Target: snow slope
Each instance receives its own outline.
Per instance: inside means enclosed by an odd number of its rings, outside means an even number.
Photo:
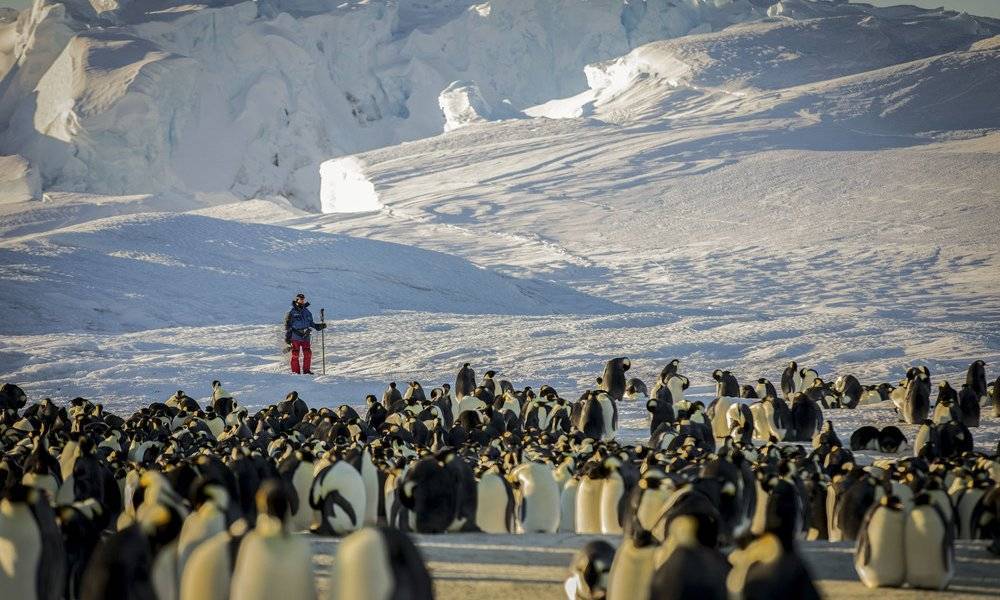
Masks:
[[[1,379],[19,382],[33,395],[92,396],[118,407],[165,397],[179,387],[204,398],[216,377],[250,406],[267,405],[295,388],[312,404],[355,403],[392,380],[449,381],[463,362],[497,370],[519,386],[549,383],[571,398],[590,385],[609,356],[631,356],[635,375],[650,382],[666,361],[681,357],[695,397],[708,398],[713,368],[729,368],[744,382],[764,375],[776,381],[786,361],[795,358],[828,379],[851,371],[865,383],[897,380],[909,364],[928,364],[934,379],[961,380],[970,361],[983,358],[991,381],[1000,370],[1000,219],[1000,133],[997,22],[948,12],[783,2],[779,16],[645,45],[628,44],[571,75],[557,71],[546,92],[520,95],[525,118],[467,124],[445,134],[364,152],[324,167],[324,215],[302,209],[319,207],[321,197],[243,201],[232,186],[217,194],[164,193],[111,197],[49,192],[49,201],[0,204]],[[286,375],[276,327],[292,294],[301,289],[328,312],[327,375],[311,379]],[[231,98],[237,120],[202,125],[206,152],[233,141],[218,132],[232,130],[245,157],[280,144],[258,111],[241,107],[277,97],[275,86]],[[454,12],[409,10],[387,34],[396,45],[458,32],[506,14],[492,3],[488,18],[451,3]],[[242,73],[212,85],[203,60],[174,50],[198,38],[191,29],[209,13],[225,31],[225,16],[247,9],[241,4],[129,27],[175,35],[173,54],[199,63],[196,88],[219,102]],[[879,407],[833,415],[842,436],[864,421],[893,422],[891,409]],[[626,438],[644,436],[644,410],[635,404],[622,408]],[[330,15],[252,20],[250,27],[283,27]],[[206,161],[193,149],[173,156],[172,173],[200,177],[198,168],[178,168],[177,160]],[[980,447],[995,447],[1000,429],[995,419],[975,434]],[[338,18],[363,19],[376,3],[345,6]],[[437,99],[445,84],[423,97],[436,112],[435,135],[445,125]],[[496,82],[466,76],[494,106]],[[535,77],[499,69],[495,77],[526,85]],[[502,38],[520,35],[524,16],[511,20]],[[276,32],[274,52],[295,53]],[[324,127],[346,127],[344,118],[330,116]],[[271,177],[251,168],[246,177]]]
[[[319,163],[326,159],[441,133],[445,124],[438,96],[455,80],[467,80],[478,89],[484,103],[501,110],[483,117],[498,118],[584,86],[583,66],[623,54],[642,43],[699,30],[711,30],[765,13],[748,0],[704,0],[624,2],[620,0],[506,0],[498,3],[467,0],[287,0],[233,1],[143,0],[94,2],[41,0],[11,23],[0,22],[0,154],[21,154],[40,170],[46,190],[123,194],[161,193],[165,191],[230,192],[245,198],[280,194],[304,209],[319,210]]]

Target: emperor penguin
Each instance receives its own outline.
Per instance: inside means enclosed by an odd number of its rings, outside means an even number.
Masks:
[[[201,479],[193,484],[192,504],[193,510],[184,520],[179,536],[177,546],[177,569],[178,577],[183,573],[187,560],[197,547],[212,537],[225,531],[227,527],[226,518],[226,513],[230,500],[225,487],[213,480]]]
[[[961,419],[965,426],[971,428],[980,426],[980,399],[968,384],[963,384],[958,394],[958,404],[960,408],[961,415]]]
[[[638,598],[659,597],[654,595],[650,596],[649,591],[655,567],[654,562],[654,556],[658,547],[649,531],[636,529],[628,536],[624,536],[615,553],[608,577],[607,592],[607,598]]]
[[[991,387],[991,390],[989,394],[991,405],[992,403],[993,416],[996,418],[1000,418],[1000,377],[998,377]]]
[[[637,378],[630,378],[627,382],[623,397],[623,401],[632,402],[648,399],[649,395],[648,388],[642,380]]]
[[[454,390],[454,397],[460,399],[473,395],[477,387],[474,370],[470,367],[470,363],[464,363],[457,375]],[[456,411],[455,415],[460,414]]]
[[[740,386],[735,376],[728,370],[723,370],[717,369],[712,373],[712,377],[716,382],[716,397],[729,397],[736,398],[740,397]]]
[[[622,533],[629,494],[637,479],[634,467],[621,461],[617,456],[609,456],[604,461],[605,478],[601,491],[600,503],[601,521],[601,533],[606,534],[615,534]]]
[[[312,554],[309,541],[305,538],[290,533],[287,528],[289,505],[284,486],[276,480],[266,480],[259,488],[256,496],[257,514],[256,527],[243,538],[239,546],[230,587],[230,597],[245,600],[266,600],[276,598],[287,600],[312,600],[316,598],[312,568]]]
[[[987,386],[985,370],[985,362],[982,360],[975,360],[969,367],[967,371],[966,384],[973,395],[980,404],[985,404],[987,400]]]
[[[854,561],[855,568],[862,583],[869,588],[884,587],[900,587],[905,583],[906,575],[905,533],[907,514],[906,508],[896,496],[886,496],[870,508],[864,519],[856,547]]]
[[[52,583],[61,584],[65,575],[65,555],[59,558],[63,573],[53,568],[58,565],[44,563],[47,541],[43,532],[43,524],[36,519],[33,506],[44,502],[53,529],[58,533],[47,502],[41,490],[13,483],[0,498],[0,593],[5,598],[46,599],[62,597],[61,587]],[[57,535],[60,552],[62,539]]]
[[[627,537],[637,530],[649,530],[658,543],[662,543],[665,536],[661,526],[662,522],[660,518],[664,513],[671,498],[676,490],[673,481],[660,472],[653,472],[647,471],[632,489],[629,495],[626,516],[624,526],[624,533]]]
[[[626,378],[625,373],[630,369],[631,363],[629,358],[624,357],[610,359],[606,362],[603,373],[601,377],[601,382],[598,389],[605,391],[610,395],[613,400],[620,401],[623,397],[626,386]]]
[[[853,374],[847,374],[837,378],[834,383],[834,388],[842,397],[841,403],[845,408],[854,409],[859,403],[864,392],[864,390],[859,381]]]
[[[908,424],[918,424],[927,418],[929,410],[930,379],[925,371],[918,370],[906,386],[905,393],[899,407],[901,419]]]
[[[591,461],[586,463],[583,467],[579,485],[576,491],[575,514],[575,529],[577,534],[601,534],[601,495],[605,477],[603,462]]]
[[[818,373],[814,369],[808,368],[802,368],[799,372],[799,380],[797,392],[805,392],[809,387],[813,385],[816,379],[819,379]]]
[[[516,530],[515,513],[515,502],[512,489],[510,484],[500,471],[499,467],[495,464],[489,466],[480,473],[477,479],[477,504],[475,521],[478,528],[485,533],[492,534],[505,534],[512,533]]]
[[[592,540],[586,544],[575,554],[570,567],[571,573],[564,586],[568,600],[601,600],[608,597],[608,580],[615,553],[615,548],[605,540]]]
[[[793,393],[800,391],[801,377],[799,373],[797,361],[790,361],[782,374],[781,381],[781,389],[783,394],[786,399],[790,397]]]
[[[809,570],[793,546],[784,546],[774,534],[766,533],[752,540],[747,546],[732,553],[729,558],[733,566],[727,578],[727,586],[732,597],[739,597],[749,600],[758,600],[782,598],[810,600],[819,600],[820,596],[813,582]]]
[[[338,547],[331,574],[326,600],[393,600],[399,598],[408,598],[414,600],[430,600],[434,597],[432,580],[421,553],[406,533],[389,527],[365,527],[344,539]]]
[[[953,531],[951,525],[927,494],[919,494],[913,498],[913,505],[906,518],[903,550],[906,562],[906,580],[910,587],[941,590],[947,587],[954,575],[955,567],[955,552]]]
[[[518,500],[518,530],[522,533],[553,533],[558,530],[560,522],[560,491],[554,477],[552,468],[548,464],[531,461],[526,461],[512,469],[511,474],[517,483],[515,496]]]
[[[724,556],[714,548],[703,545],[700,538],[705,537],[698,531],[699,521],[695,516],[681,514],[670,522],[665,543],[657,550],[655,558],[658,564],[645,593],[640,592],[638,586],[634,589],[635,593],[621,597],[630,598],[647,597],[661,599],[678,600],[690,598],[698,598],[723,600],[727,598],[726,580],[730,568]]]
[[[309,502],[309,493],[312,486],[315,473],[315,460],[313,454],[308,450],[298,450],[281,461],[278,466],[279,474],[286,485],[290,504],[289,527],[291,531],[301,531],[308,530],[313,521],[313,511]]]
[[[366,508],[366,494],[364,481],[358,470],[346,460],[335,458],[333,463],[318,469],[309,492],[309,504],[315,511],[311,529],[315,532],[330,535],[345,535],[359,529],[363,524]],[[287,503],[287,495],[283,495],[284,499]]]
[[[560,518],[559,533],[567,532],[572,533],[576,531],[576,509],[577,495],[581,481],[580,477],[574,476],[566,480],[562,488],[560,495]]]
[[[684,396],[684,391],[688,389],[690,385],[689,379],[685,376],[678,374],[674,374],[667,379],[665,383],[667,389],[670,393],[670,401],[673,403],[676,410],[687,410],[690,404]]]
[[[759,378],[755,387],[758,397],[762,399],[770,397],[777,398],[779,396],[772,382],[765,378]]]

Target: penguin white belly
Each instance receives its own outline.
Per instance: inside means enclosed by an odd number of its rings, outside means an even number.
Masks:
[[[560,498],[560,517],[559,532],[576,532],[576,508],[577,496],[580,480],[576,478],[572,478],[567,481],[563,487]]]
[[[361,473],[364,484],[365,496],[365,504],[364,523],[367,525],[373,525],[377,524],[378,518],[378,504],[379,482],[378,472],[373,461],[370,449],[366,449],[363,454],[361,462]]]
[[[177,600],[179,595],[178,585],[179,573],[178,568],[177,541],[165,545],[154,558],[151,570],[150,577],[158,600]]]
[[[308,529],[312,521],[313,513],[309,503],[309,493],[314,477],[314,473],[313,464],[306,462],[298,465],[292,477],[292,484],[298,496],[298,504],[296,512],[290,515],[289,522],[289,529],[292,531],[303,531]]]
[[[19,503],[12,503],[5,499],[0,501],[0,589],[4,598],[17,599],[22,598],[29,599],[37,597],[37,573],[42,549],[41,534],[33,515],[27,505]]]
[[[314,600],[316,596],[313,577],[311,549],[306,538],[285,533],[266,535],[261,533],[258,520],[258,528],[248,533],[240,545],[230,588],[230,597],[242,600],[270,600],[276,598],[283,600]]]
[[[576,534],[601,534],[601,520],[600,501],[603,484],[603,480],[583,477],[576,494],[576,506],[575,510]]]
[[[828,528],[828,539],[832,542],[842,540],[842,533],[837,525],[836,513],[835,509],[836,505],[836,495],[835,486],[831,484],[827,489],[826,505],[826,509]]]
[[[649,490],[644,490],[638,506],[636,510],[635,519],[639,526],[646,530],[651,531],[663,515],[666,504],[674,490],[665,489],[665,484],[661,484],[660,488]]]
[[[855,568],[862,583],[869,588],[882,587],[899,587],[906,581],[906,560],[904,544],[904,536],[906,520],[906,509],[896,510],[879,505],[872,514],[865,530],[861,532],[855,555]]]
[[[711,420],[711,427],[713,432],[713,436],[717,438],[724,438],[729,435],[728,412],[732,402],[729,397],[721,396],[717,400],[713,409]]]
[[[520,481],[521,499],[523,506],[520,525],[520,530],[525,533],[537,532],[552,533],[558,529],[560,518],[560,493],[552,472],[551,468],[541,463],[529,462],[521,465],[514,469],[513,473]]]
[[[958,524],[957,539],[968,540],[975,539],[976,533],[974,529],[973,516],[976,509],[985,495],[985,491],[980,489],[972,488],[966,490],[960,496],[956,504],[957,518]]]
[[[765,442],[768,441],[771,431],[766,407],[765,403],[759,402],[751,405],[750,410],[753,420],[753,435],[754,439]]]
[[[658,546],[654,544],[641,548],[636,547],[634,543],[630,538],[626,537],[616,551],[609,575],[607,591],[607,599],[627,599],[648,598],[654,570],[654,554]]]
[[[931,503],[940,509],[948,522],[954,522],[955,516],[955,510],[951,500],[946,492],[940,489],[934,489],[926,492],[931,499]]]
[[[765,531],[766,523],[767,505],[768,495],[759,482],[755,478],[754,482],[755,488],[756,500],[754,512],[751,522],[751,532],[756,535],[760,535]]]
[[[177,568],[178,578],[183,571],[189,557],[199,545],[225,530],[225,516],[214,502],[205,502],[198,510],[191,513],[184,521],[177,542]]]
[[[616,434],[614,419],[614,408],[613,401],[606,395],[601,397],[600,404],[602,412],[603,426],[602,441],[610,441],[614,439]]]
[[[914,506],[906,521],[905,536],[906,580],[909,585],[914,587],[940,590],[946,588],[954,574],[954,547],[946,538],[946,526],[939,514],[931,505]]]
[[[330,579],[330,587],[325,600],[353,600],[358,599],[389,600],[392,596],[395,583],[390,567],[387,563],[388,550],[380,533],[375,528],[366,528],[352,534],[343,540],[338,548]]]
[[[622,477],[617,473],[612,473],[604,480],[604,484],[601,489],[600,507],[601,517],[601,532],[604,534],[622,534],[622,526],[619,520],[618,506],[621,499],[625,492],[625,486]]]
[[[227,600],[229,596],[231,566],[229,552],[230,537],[228,533],[223,532],[202,543],[190,554],[181,573],[180,591],[179,600]]]
[[[502,534],[511,533],[508,529],[507,512],[508,497],[506,487],[498,473],[488,472],[483,474],[477,484],[477,497],[476,524],[484,533],[495,534]]]

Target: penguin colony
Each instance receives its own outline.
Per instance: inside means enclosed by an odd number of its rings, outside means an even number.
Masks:
[[[629,358],[610,359],[594,388],[570,402],[549,385],[518,390],[489,370],[480,382],[467,362],[454,381],[426,392],[416,380],[401,390],[391,382],[380,398],[368,395],[364,417],[348,405],[312,410],[296,392],[252,415],[216,382],[207,407],[180,391],[122,418],[81,397],[62,407],[47,398],[32,404],[17,385],[4,384],[0,397],[0,597],[31,599],[315,599],[310,544],[297,530],[341,537],[327,598],[432,598],[431,576],[407,533],[482,532],[497,534],[570,532],[621,536],[617,547],[600,538],[587,543],[573,559],[565,586],[569,600],[645,598],[814,598],[819,596],[796,546],[800,540],[856,541],[855,568],[864,585],[944,589],[954,575],[954,539],[991,539],[990,551],[1000,555],[1000,457],[974,452],[972,432],[984,418],[1000,419],[1000,379],[987,386],[984,361],[974,362],[960,391],[940,381],[935,406],[930,405],[931,375],[925,367],[911,368],[900,383],[863,386],[850,374],[829,383],[792,361],[775,387],[767,378],[742,386],[730,371],[715,370],[716,399],[708,405],[684,398],[689,382],[676,359],[664,366],[652,388],[627,375]],[[891,401],[901,421],[921,426],[912,442],[896,426],[858,428],[844,444],[823,411]],[[649,414],[649,440],[635,445],[617,442],[619,402],[643,401]],[[897,455],[861,467],[852,453],[869,449]]]

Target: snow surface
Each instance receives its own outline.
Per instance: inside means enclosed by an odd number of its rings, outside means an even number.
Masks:
[[[585,84],[583,66],[621,55],[647,42],[763,16],[765,10],[745,0],[702,0],[630,2],[619,0],[435,0],[268,0],[238,2],[231,0],[103,0],[99,2],[39,0],[13,23],[0,22],[0,154],[19,154],[40,165],[47,190],[124,195],[171,192],[230,192],[244,198],[281,195],[302,208],[319,211],[319,163],[335,157],[441,133],[445,123],[438,97],[455,80],[473,81],[484,102],[505,114],[580,90]]]
[[[777,16],[720,28],[718,23],[763,14],[746,2],[647,4],[611,2],[398,3],[329,3],[301,0],[268,17],[248,3],[178,12],[136,13],[138,2],[100,15],[126,25],[86,28],[59,5],[40,3],[20,17],[18,38],[35,44],[0,84],[0,115],[22,114],[0,136],[0,152],[21,154],[41,169],[47,201],[0,203],[0,379],[19,383],[34,397],[92,397],[118,409],[162,399],[180,387],[205,399],[215,378],[251,408],[274,402],[294,388],[312,405],[356,404],[391,381],[450,382],[462,362],[497,371],[518,386],[550,383],[568,398],[590,386],[609,356],[631,356],[634,374],[648,382],[674,357],[692,381],[691,397],[711,398],[711,370],[729,368],[744,382],[764,375],[777,382],[786,360],[795,359],[828,380],[852,372],[864,383],[898,380],[910,364],[928,364],[934,380],[962,381],[969,362],[982,357],[991,382],[1000,371],[1000,104],[1000,22],[946,11],[782,2]],[[286,374],[278,323],[298,290],[327,311],[327,375],[313,379]],[[439,93],[458,80],[473,81],[493,108],[506,97],[529,118],[471,123],[444,135]],[[896,420],[886,405],[830,413],[843,436],[862,423]],[[645,411],[637,404],[622,407],[624,438],[645,437]],[[1000,424],[991,416],[974,434],[979,448],[995,448]],[[320,162],[337,158],[332,173],[348,186],[320,189]],[[705,22],[702,33],[676,38]]]

